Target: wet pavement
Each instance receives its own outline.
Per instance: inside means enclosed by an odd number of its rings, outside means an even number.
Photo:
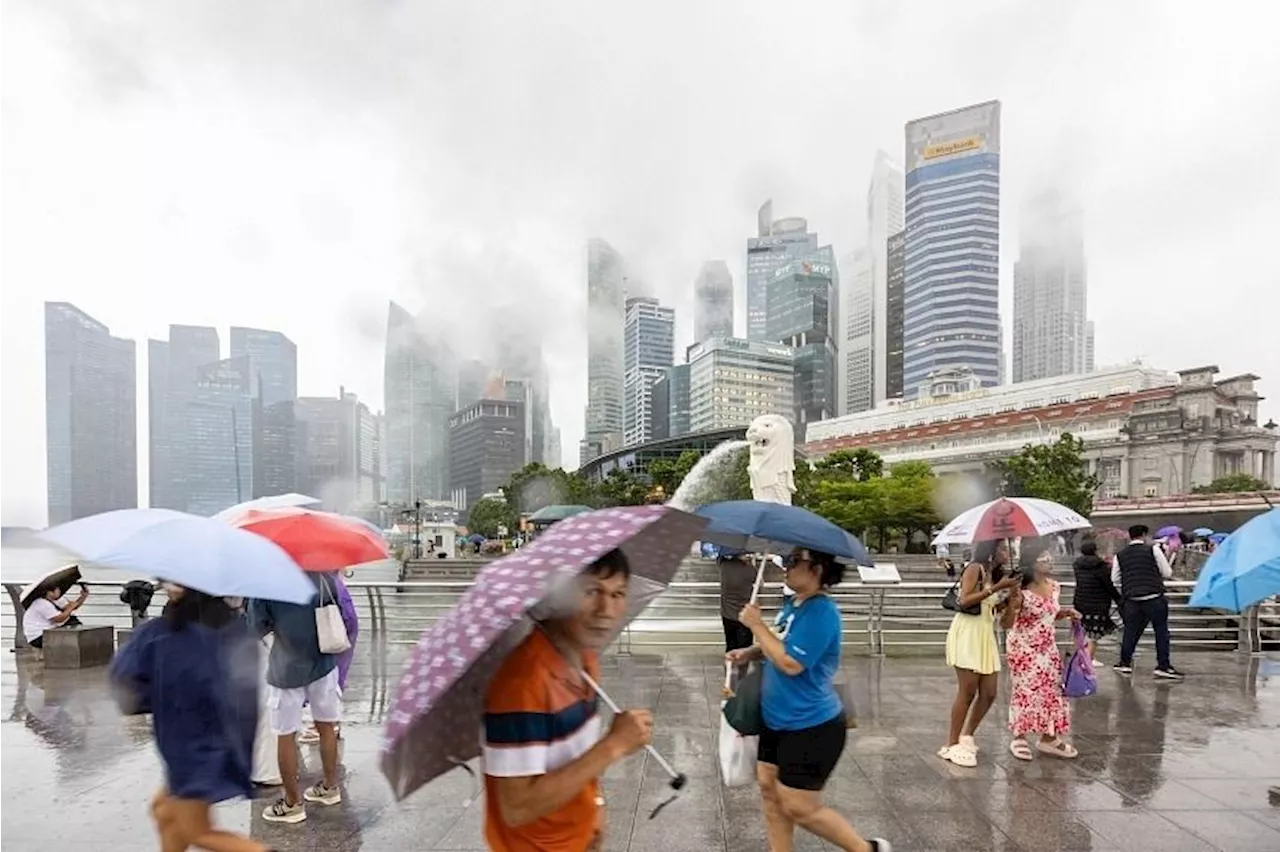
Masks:
[[[854,658],[845,663],[859,694],[860,723],[827,789],[827,802],[849,817],[865,836],[884,835],[899,852],[957,850],[1229,852],[1280,851],[1280,807],[1268,801],[1268,786],[1280,784],[1280,661],[1203,652],[1176,660],[1189,676],[1185,683],[1155,682],[1142,666],[1131,680],[1101,671],[1099,695],[1076,702],[1073,735],[1081,756],[1072,763],[1041,757],[1025,765],[1010,756],[1004,726],[1004,694],[979,733],[980,763],[976,769],[959,769],[936,758],[953,692],[954,676],[939,660]],[[74,847],[132,852],[158,848],[145,809],[162,776],[146,719],[120,719],[107,693],[102,670],[59,672],[6,654],[0,669],[5,720],[0,729],[4,845],[13,849]],[[650,821],[649,812],[668,795],[664,777],[652,760],[640,755],[610,771],[605,780],[610,822],[607,849],[641,851],[766,850],[757,794],[752,788],[727,790],[717,780],[716,737],[722,666],[712,655],[608,657],[605,684],[623,706],[649,706],[657,713],[656,745],[691,780],[679,799]],[[310,805],[308,821],[295,826],[266,825],[259,813],[268,800],[220,805],[217,816],[223,827],[246,832],[282,850],[482,850],[482,802],[466,809],[472,783],[457,771],[396,804],[377,768],[377,749],[389,669],[393,684],[400,667],[359,659],[346,698],[344,803],[333,808]],[[305,778],[318,777],[318,750],[304,746]],[[820,849],[824,845],[799,832],[796,849]]]

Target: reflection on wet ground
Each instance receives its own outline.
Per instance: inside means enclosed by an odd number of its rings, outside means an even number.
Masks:
[[[935,758],[953,690],[953,675],[939,660],[854,658],[846,663],[860,694],[860,723],[828,788],[827,799],[865,834],[889,837],[900,852],[919,850],[1161,850],[1280,851],[1280,807],[1268,801],[1268,786],[1280,784],[1280,662],[1221,654],[1185,655],[1177,663],[1190,674],[1183,684],[1156,682],[1141,672],[1128,680],[1103,671],[1099,695],[1076,702],[1074,736],[1081,757],[1070,763],[1042,757],[1024,765],[1010,756],[999,703],[979,735],[980,765],[973,770],[954,767]],[[19,849],[71,846],[132,852],[157,848],[145,806],[162,779],[146,719],[120,719],[108,695],[102,670],[61,673],[6,654],[2,674],[3,842]],[[642,755],[612,769],[605,779],[610,821],[609,850],[765,850],[758,800],[753,789],[724,790],[717,778],[716,736],[722,667],[715,656],[673,654],[608,658],[605,682],[621,705],[652,707],[657,716],[656,746],[692,779],[679,799],[651,821],[647,815],[667,794],[661,770]],[[472,788],[466,773],[456,771],[397,805],[377,769],[377,747],[389,680],[398,678],[399,662],[364,659],[357,663],[346,698],[348,720],[344,726],[345,802],[334,808],[311,807],[308,821],[295,826],[266,825],[260,815],[263,803],[238,802],[218,808],[222,824],[262,839],[281,850],[482,850],[482,804],[464,808]],[[306,777],[319,776],[319,757],[315,747],[303,747]],[[821,849],[823,844],[798,834],[797,849]]]

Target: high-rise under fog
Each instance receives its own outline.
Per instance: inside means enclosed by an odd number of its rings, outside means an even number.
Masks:
[[[587,353],[588,385],[583,438],[579,455],[580,463],[621,448],[623,444],[624,421],[623,408],[624,381],[623,342],[625,267],[622,255],[602,239],[594,238],[588,242],[587,253]]]
[[[384,368],[385,442],[385,500],[392,504],[412,505],[415,500],[443,500],[447,497],[449,420],[455,410],[457,398],[457,374],[453,354],[439,335],[431,335],[423,321],[393,302],[389,307]]]
[[[1081,210],[1058,191],[1051,188],[1030,199],[1022,214],[1019,230],[1019,258],[1014,267],[1012,382],[1021,382],[1092,371],[1094,367],[1094,324],[1087,318],[1087,282]]]
[[[733,279],[726,262],[722,260],[710,260],[703,263],[695,282],[694,325],[694,342],[706,340],[712,337],[734,337],[734,304]]]
[[[808,232],[808,222],[803,218],[795,217],[772,220],[772,201],[768,200],[762,205],[757,214],[757,236],[749,238],[747,244],[747,339],[755,341],[769,341],[768,314],[769,288],[776,271],[791,261],[806,257],[818,249],[818,235]]]
[[[55,524],[106,511],[137,507],[136,372],[135,341],[113,337],[107,327],[66,302],[45,302],[45,390],[48,523]]]
[[[992,101],[911,121],[906,126],[904,338],[904,396],[913,400],[932,372],[948,368],[967,368],[986,386],[998,385],[1003,377],[998,292],[1000,175],[1000,103]]]

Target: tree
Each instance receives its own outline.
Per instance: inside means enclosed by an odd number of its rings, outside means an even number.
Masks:
[[[560,468],[550,469],[539,463],[531,463],[515,473],[507,485],[502,488],[504,496],[517,514],[531,514],[546,506],[568,504],[589,506],[597,508],[605,504],[596,485],[577,472],[569,473]]]
[[[940,523],[934,505],[934,491],[937,480],[929,464],[923,461],[908,461],[896,464],[891,468],[889,477],[883,480],[885,484],[885,513],[888,523],[903,530],[908,538],[916,531],[928,533]]]
[[[1009,459],[987,463],[988,476],[993,487],[1000,495],[1008,497],[1033,497],[1050,500],[1066,506],[1087,517],[1091,512],[1094,498],[1101,481],[1097,475],[1087,473],[1087,467],[1083,457],[1084,441],[1064,432],[1053,444],[1027,445]]]
[[[1272,486],[1264,481],[1249,474],[1241,472],[1218,477],[1206,485],[1193,487],[1193,493],[1202,494],[1247,492],[1264,491],[1271,490]]]
[[[514,531],[518,524],[518,516],[514,508],[505,500],[490,498],[483,498],[474,504],[468,512],[467,525],[470,530],[490,538],[498,536],[500,527],[504,527],[509,531]]]
[[[866,448],[859,448],[855,450],[837,450],[814,464],[814,470],[825,479],[847,478],[859,481],[866,481],[880,477],[885,473],[883,459],[875,452]]]
[[[668,499],[673,496],[680,485],[703,456],[697,450],[684,450],[677,459],[658,459],[648,465],[647,473],[654,486],[660,488]]]
[[[647,482],[629,471],[614,469],[600,485],[599,494],[604,506],[623,506],[642,505],[648,502],[648,495],[651,489]]]

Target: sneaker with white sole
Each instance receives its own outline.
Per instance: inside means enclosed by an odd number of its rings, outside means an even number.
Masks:
[[[1133,667],[1131,663],[1117,663],[1113,666],[1113,670],[1118,674],[1125,675],[1131,675],[1133,672]]]
[[[303,793],[303,798],[307,801],[329,806],[336,805],[342,801],[341,789],[337,786],[329,787],[322,782],[306,789]]]
[[[938,752],[938,756],[958,766],[968,768],[976,767],[977,763],[976,752],[971,748],[962,742],[955,745],[945,747]]]
[[[975,738],[971,735],[961,735],[959,738],[959,744],[964,746],[972,751],[975,755],[979,752],[979,748],[976,743]]]
[[[292,805],[288,804],[285,798],[281,797],[266,809],[263,813],[264,819],[269,822],[295,824],[304,821],[307,817],[302,801]]]
[[[1186,677],[1179,671],[1171,666],[1163,668],[1158,668],[1154,670],[1153,674],[1156,678],[1160,678],[1172,680],[1182,680]]]
[[[882,838],[873,838],[868,840],[872,852],[892,852],[892,845],[886,840]]]

